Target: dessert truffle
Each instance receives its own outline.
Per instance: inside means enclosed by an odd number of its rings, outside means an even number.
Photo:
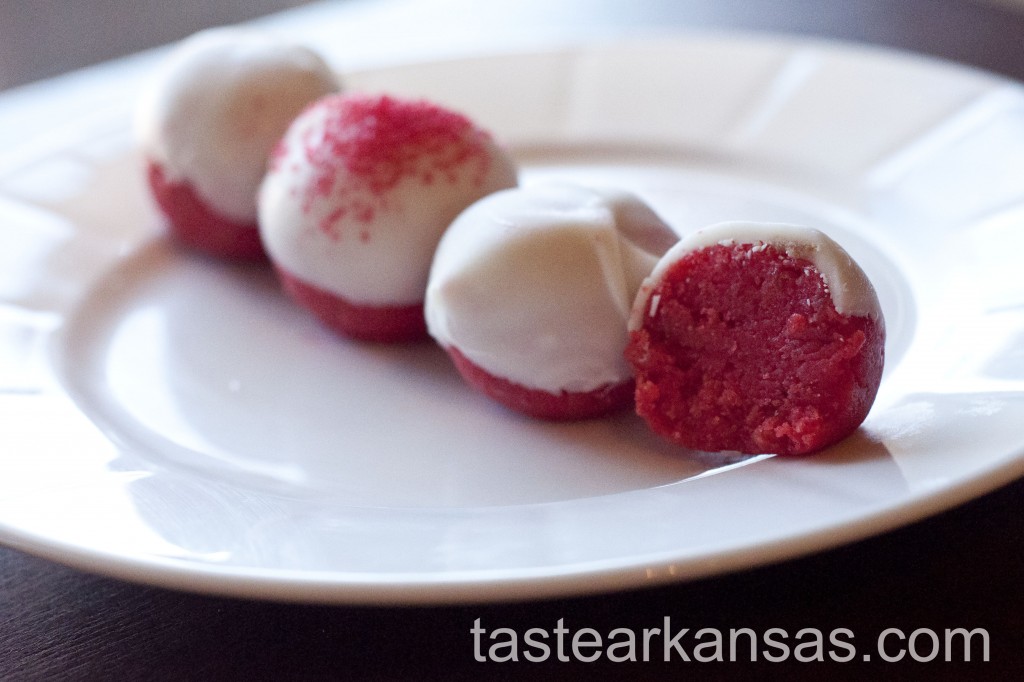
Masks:
[[[465,116],[427,101],[366,94],[341,94],[321,99],[295,120],[276,149],[260,193],[259,212],[262,239],[288,293],[339,334],[362,340],[392,342],[426,338],[423,302],[431,260],[438,241],[457,214],[480,197],[517,184],[517,169],[512,159],[489,134]]]
[[[678,238],[642,200],[624,192],[551,184],[501,191],[477,202],[458,217],[441,240],[431,270],[426,302],[426,317],[430,333],[449,354],[467,383],[510,409],[541,419],[565,420],[595,417],[629,406],[632,399],[632,373],[623,356],[627,340],[626,325],[637,289],[660,257]]]
[[[636,374],[636,410],[657,433],[680,445],[696,450],[803,455],[820,450],[851,434],[865,418],[877,393],[883,369],[885,328],[876,293],[863,271],[836,242],[815,229],[775,224],[726,223],[686,236],[661,259],[639,291],[631,317],[627,357]]]
[[[256,195],[272,149],[294,117],[311,102],[339,88],[338,79],[320,57],[305,47],[284,43],[262,34],[230,28],[204,30],[186,39],[172,52],[142,97],[137,111],[136,130],[146,164],[149,187],[168,224],[170,234],[182,244],[218,257],[248,259],[264,257],[256,223]]]

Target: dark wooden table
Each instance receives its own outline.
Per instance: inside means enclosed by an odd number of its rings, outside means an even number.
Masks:
[[[191,595],[99,577],[0,547],[0,680],[467,679],[576,679],[585,675],[603,679],[1020,679],[1024,671],[1024,481],[1018,481],[961,507],[885,535],[817,555],[739,573],[667,587],[593,597],[500,605],[398,608],[287,605]],[[588,22],[597,25],[738,28],[834,37],[894,46],[949,58],[1024,80],[1024,18],[992,7],[958,0],[653,0],[541,3],[502,3],[502,21]],[[504,665],[474,662],[471,629],[476,618],[493,627],[553,629],[560,618],[567,626],[600,630],[657,628],[667,615],[677,627],[798,631],[849,628],[860,648],[869,648],[885,629],[985,628],[990,635],[990,663],[898,662],[798,663],[675,662],[670,664],[561,663]],[[4,86],[179,37],[201,25],[240,18],[296,2],[208,2],[205,16],[166,8],[174,4],[91,0],[74,3],[76,17],[89,5],[98,15],[114,12],[125,29],[112,31],[101,22],[64,22],[39,10],[46,2],[0,3],[0,67]],[[39,54],[20,60],[9,51],[14,44]],[[349,0],[358,11],[372,10],[370,2]]]

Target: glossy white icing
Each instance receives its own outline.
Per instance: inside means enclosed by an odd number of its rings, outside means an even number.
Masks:
[[[627,340],[626,325],[637,289],[660,257],[678,238],[647,205],[631,194],[565,185],[539,185],[499,192],[474,204],[452,224],[438,247],[431,272],[426,301],[427,330],[444,347],[454,347],[485,371],[531,389],[584,392],[629,379],[631,373],[622,356]]]

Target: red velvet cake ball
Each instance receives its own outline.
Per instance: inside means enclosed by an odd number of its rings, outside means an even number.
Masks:
[[[429,270],[437,243],[454,218],[477,199],[517,184],[517,169],[511,158],[488,133],[465,116],[427,101],[377,95],[351,93],[326,97],[315,103],[294,121],[276,149],[258,198],[262,240],[287,292],[336,333],[359,340],[394,342],[426,338],[423,303]]]
[[[822,449],[851,434],[865,419],[877,393],[883,370],[885,331],[877,296],[862,270],[839,245],[817,230],[789,226],[734,223],[715,226],[686,237],[661,260],[638,294],[630,322],[630,339],[626,355],[636,374],[636,410],[657,433],[684,447],[698,450],[805,455]]]
[[[320,57],[304,47],[283,43],[262,34],[230,28],[205,30],[183,41],[169,56],[141,99],[137,114],[137,131],[147,167],[147,181],[172,237],[186,246],[221,258],[256,259],[265,257],[257,226],[256,194],[267,165],[270,152],[293,118],[309,103],[339,87],[335,75]]]
[[[438,246],[429,278],[425,310],[429,332],[449,354],[466,383],[508,408],[533,417],[552,420],[590,419],[630,406],[633,390],[632,373],[624,358],[631,305],[640,286],[662,254],[679,238],[641,199],[625,192],[550,184],[500,191],[473,204],[453,222]]]

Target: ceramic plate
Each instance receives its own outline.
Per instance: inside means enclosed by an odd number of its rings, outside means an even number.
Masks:
[[[1024,243],[1024,93],[1016,84],[952,65],[851,46],[755,39],[693,36],[611,43],[393,67],[344,75],[350,88],[426,96],[471,114],[505,141],[522,163],[524,184],[557,179],[634,190],[682,233],[725,219],[808,223],[829,233],[859,260],[879,290],[888,327],[887,368],[877,403],[860,431],[816,458],[794,459],[701,454],[658,442],[633,415],[579,424],[541,424],[512,415],[465,388],[438,348],[362,346],[335,338],[284,298],[266,269],[221,264],[181,252],[163,240],[132,149],[128,115],[118,108],[94,116],[87,127],[29,142],[0,171],[0,539],[10,545],[88,570],[168,587],[249,597],[337,603],[438,603],[572,595],[690,579],[818,551],[911,522],[995,488],[1024,474],[1024,280],[1016,271]]]

